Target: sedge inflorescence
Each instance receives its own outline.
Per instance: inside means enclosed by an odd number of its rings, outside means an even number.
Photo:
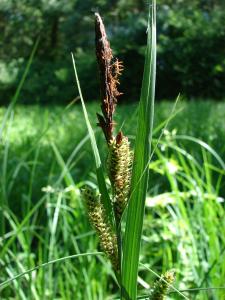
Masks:
[[[118,91],[119,77],[123,72],[123,63],[113,56],[102,19],[98,13],[95,14],[96,51],[96,55],[99,68],[100,80],[100,86],[101,108],[102,114],[97,113],[98,123],[102,130],[105,137],[108,149],[107,170],[109,178],[111,183],[112,193],[111,203],[113,208],[115,224],[117,229],[117,234],[120,226],[122,215],[128,202],[130,190],[130,184],[133,156],[133,152],[130,148],[130,144],[127,137],[120,131],[115,137],[114,132],[115,123],[113,117],[118,98],[122,93]],[[99,237],[101,247],[111,261],[115,270],[118,270],[119,261],[118,257],[119,247],[119,241],[118,236],[108,220],[108,217],[101,201],[101,195],[97,196],[95,192],[87,187],[83,192],[83,196],[86,202],[89,219],[96,231]]]
[[[114,132],[115,123],[113,119],[118,98],[122,93],[118,91],[119,77],[122,74],[123,66],[122,62],[115,58],[113,56],[102,19],[98,13],[95,14],[96,51],[96,55],[99,68],[100,80],[101,110],[101,114],[97,113],[98,125],[102,130],[106,141],[108,150],[107,161],[107,170],[111,185],[112,198],[108,201],[110,208],[108,211],[108,206],[103,201],[105,194],[103,188],[103,196],[93,189],[87,186],[83,191],[83,197],[85,201],[90,222],[97,232],[100,242],[100,246],[110,260],[116,275],[117,279],[121,279],[121,258],[123,255],[121,233],[121,223],[124,211],[129,201],[133,160],[134,155],[127,137],[120,130],[116,135]],[[175,279],[175,275],[174,271],[166,271],[154,284],[149,297],[150,300],[164,300],[168,292],[169,288]],[[110,219],[113,214],[113,220]]]
[[[89,187],[85,187],[82,192],[84,200],[85,200],[89,219],[92,225],[95,229],[98,235],[100,240],[100,244],[102,249],[110,260],[115,270],[119,269],[118,268],[118,253],[117,244],[116,240],[117,240],[115,233],[114,233],[107,216],[104,208],[101,202],[101,197],[94,189]]]
[[[120,132],[116,138],[111,140],[109,145],[108,168],[109,177],[112,185],[113,193],[113,204],[117,225],[121,220],[122,214],[127,204],[130,191],[130,187],[131,171],[133,159],[133,153],[130,149],[130,144],[127,137],[126,137]]]
[[[96,32],[96,55],[99,67],[101,87],[101,106],[102,114],[97,114],[99,123],[98,124],[102,129],[105,136],[108,147],[108,152],[107,167],[113,194],[113,207],[117,226],[119,226],[123,212],[126,206],[128,200],[130,188],[131,168],[132,170],[133,153],[130,149],[130,144],[127,137],[120,131],[115,137],[114,134],[114,125],[113,116],[117,102],[117,98],[122,94],[118,91],[119,77],[122,74],[123,66],[122,62],[114,58],[109,43],[102,20],[99,14],[95,14],[96,18],[95,26]]]
[[[174,282],[175,278],[175,271],[173,270],[169,270],[164,274],[154,283],[152,292],[151,292],[149,300],[165,300],[168,293],[170,287],[173,282]]]

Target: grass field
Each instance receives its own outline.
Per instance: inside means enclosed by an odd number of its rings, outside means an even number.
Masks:
[[[49,146],[52,141],[57,145],[63,154],[69,154],[71,151],[87,134],[81,107],[78,103],[73,106],[67,108],[59,106],[17,106],[12,116],[13,121],[8,134],[7,132],[7,140],[10,144],[10,150],[21,152],[25,152],[29,149],[29,144],[34,144],[36,140],[42,147]],[[195,102],[186,102],[181,100],[176,109],[176,116],[168,123],[168,131],[176,130],[177,134],[186,134],[201,139],[211,146],[222,155],[225,151],[225,147],[224,143],[225,137],[225,125],[224,121],[225,113],[225,103],[222,102],[218,103],[200,100]],[[117,122],[117,128],[123,127],[129,135],[134,135],[136,130],[136,115],[137,105],[133,103],[128,105],[124,104],[118,107]],[[155,128],[164,122],[169,116],[175,103],[164,101],[156,104],[155,121]],[[95,102],[88,105],[89,114],[93,125],[97,122],[96,113],[99,109],[99,104]],[[3,118],[5,108],[0,108],[0,118]],[[153,137],[157,138],[159,132]]]
[[[177,113],[169,123],[160,140],[158,140],[165,122],[171,114],[174,104],[166,101],[156,104],[155,130],[153,144],[154,154],[150,166],[149,186],[141,254],[141,262],[139,278],[139,295],[143,294],[156,277],[153,272],[159,274],[171,268],[175,268],[177,273],[175,287],[181,290],[196,288],[207,288],[207,290],[190,291],[182,292],[190,299],[202,300],[207,299],[220,300],[225,298],[225,290],[212,288],[224,287],[225,269],[225,245],[224,182],[225,170],[224,166],[225,142],[225,103],[203,101],[193,102],[180,101],[176,109]],[[77,104],[66,108],[58,106],[16,106],[4,130],[1,145],[1,185],[0,189],[1,207],[4,207],[4,222],[1,221],[0,254],[0,283],[40,264],[62,257],[99,250],[97,239],[88,222],[80,195],[80,189],[86,181],[96,184],[90,147],[81,107]],[[36,270],[0,288],[0,299],[113,299],[118,296],[114,276],[108,263],[100,253],[99,255],[69,259]],[[132,139],[136,130],[136,104],[125,104],[118,107],[117,124]],[[88,110],[92,124],[96,124],[96,113],[99,109],[98,103],[89,103]],[[97,141],[103,154],[102,138],[101,133],[97,130]],[[168,299],[183,299],[176,293],[171,293]],[[1,125],[5,109],[0,108],[0,123]]]

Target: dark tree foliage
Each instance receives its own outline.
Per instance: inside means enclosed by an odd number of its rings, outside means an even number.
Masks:
[[[74,52],[77,61],[79,74],[84,94],[87,100],[99,98],[98,73],[95,59],[94,40],[94,12],[99,11],[104,18],[114,55],[123,61],[125,68],[120,90],[124,92],[122,100],[132,101],[138,98],[143,69],[147,22],[147,9],[148,1],[143,0],[120,0],[114,1],[98,0],[94,1],[86,0],[39,0],[1,0],[0,5],[0,104],[8,103],[15,90],[36,39],[41,36],[39,46],[27,80],[20,98],[22,103],[58,103],[67,104],[76,96],[70,52]],[[158,0],[158,58],[157,81],[157,98],[173,98],[179,93],[192,97],[211,97],[220,99],[224,97],[225,75],[225,61],[224,57],[225,41],[225,7],[223,0]]]

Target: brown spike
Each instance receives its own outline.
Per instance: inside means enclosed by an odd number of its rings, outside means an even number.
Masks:
[[[116,142],[117,146],[119,143],[120,145],[123,139],[123,134],[121,130],[117,135],[116,138]]]
[[[103,22],[99,14],[95,12],[95,32],[96,36],[95,40],[96,44],[96,54],[99,67],[100,76],[100,80],[101,88],[100,86],[101,96],[101,101],[102,103],[101,108],[103,115],[102,117],[104,120],[99,121],[99,125],[103,130],[108,144],[113,137],[113,130],[114,124],[113,119],[113,115],[117,101],[117,97],[122,94],[116,89],[119,83],[118,77],[121,73],[123,69],[122,63],[117,59],[113,64],[113,57],[111,48],[108,40]]]

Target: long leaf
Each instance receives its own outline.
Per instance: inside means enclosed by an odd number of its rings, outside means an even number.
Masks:
[[[35,268],[30,269],[15,276],[1,283],[0,284],[0,288],[9,284],[13,281],[18,279],[39,269],[57,263],[62,262],[69,259],[77,258],[85,256],[92,256],[103,255],[103,253],[101,252],[93,252],[91,253],[83,253],[67,256],[55,259],[42,264],[34,267]]]
[[[138,127],[135,144],[134,164],[133,168],[131,184],[131,196],[129,201],[123,246],[122,280],[122,299],[131,300],[135,300],[137,297],[137,282],[138,270],[140,247],[143,223],[145,202],[146,196],[148,177],[148,168],[145,167],[148,165],[151,149],[151,143],[153,123],[154,109],[155,86],[156,66],[156,1],[152,0],[152,5],[149,9],[148,34],[147,47],[146,51],[144,71],[141,94],[139,109],[138,123]]]
[[[96,167],[96,172],[98,183],[99,189],[101,194],[101,198],[108,217],[112,225],[114,226],[113,212],[111,202],[108,193],[104,177],[102,165],[97,145],[95,137],[94,132],[91,126],[88,115],[83,98],[82,93],[79,82],[75,61],[73,54],[71,54],[72,58],[75,75],[77,85],[81,101],[85,120],[89,135],[91,143],[93,153]]]

